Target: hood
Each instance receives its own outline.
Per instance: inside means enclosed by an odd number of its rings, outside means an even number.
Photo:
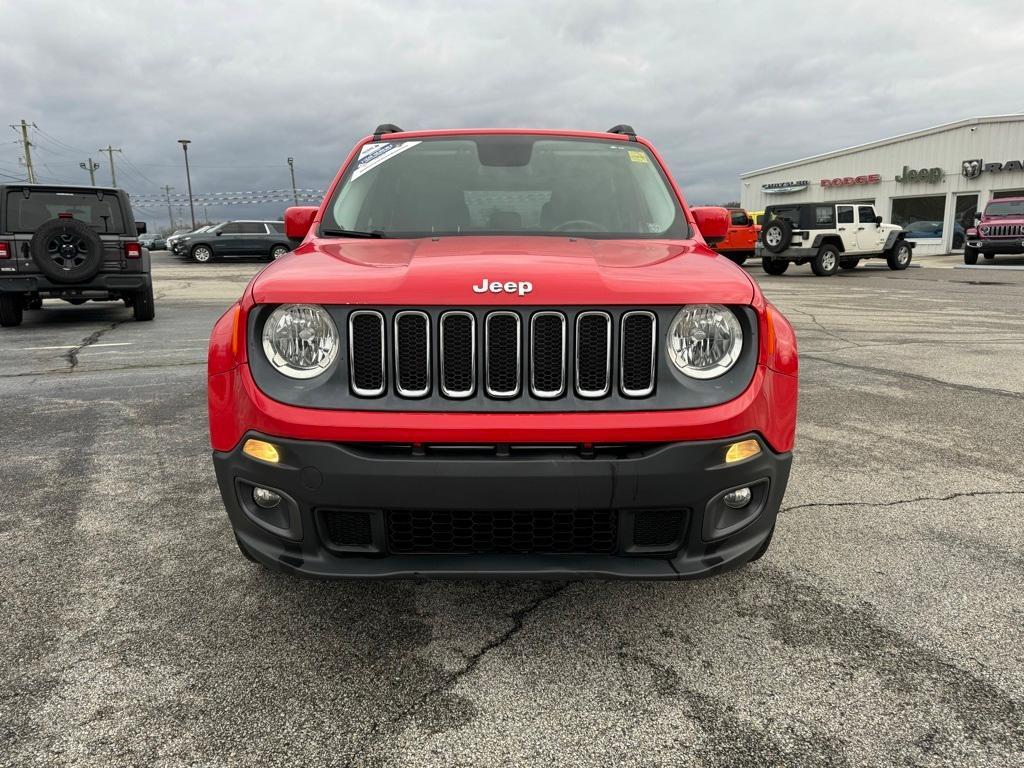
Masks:
[[[325,304],[458,306],[463,305],[670,305],[686,303],[750,304],[754,295],[754,284],[742,269],[696,241],[607,240],[555,237],[479,237],[466,236],[396,240],[313,240],[265,268],[253,282],[252,295],[257,303],[307,302]]]

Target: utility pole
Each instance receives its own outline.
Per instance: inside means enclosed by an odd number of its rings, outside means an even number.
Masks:
[[[294,157],[288,157],[287,161],[290,168],[292,188],[293,188],[293,193],[294,205],[298,207],[298,201],[295,177],[294,164]]]
[[[166,199],[169,217],[169,225],[173,231],[174,225],[174,220],[170,197],[170,191],[175,188],[169,185],[165,185],[163,188],[165,193],[165,199]]]
[[[27,179],[29,183],[35,183],[37,182],[31,157],[30,148],[32,145],[28,137],[28,124],[23,118],[20,122],[20,130],[22,135],[22,140],[25,163],[27,171]],[[19,129],[18,124],[9,126],[16,131]]]
[[[90,176],[90,186],[96,186],[95,177],[95,172],[100,166],[98,163],[94,162],[90,156],[87,163],[80,163],[80,168],[88,171]]]
[[[192,227],[193,232],[196,228],[195,212],[192,193],[188,155],[188,146],[191,142],[187,139],[179,139],[178,141],[182,146],[184,152],[187,183],[189,202],[191,215]]]
[[[100,152],[107,152],[109,156],[110,168],[112,182],[112,186],[117,187],[113,155],[114,152],[121,152],[121,148],[114,148],[108,144],[108,147],[99,149]]]

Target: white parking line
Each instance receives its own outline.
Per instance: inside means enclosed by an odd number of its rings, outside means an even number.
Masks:
[[[20,351],[42,351],[53,350],[74,349],[80,347],[80,344],[72,345],[45,346],[37,347],[20,348]],[[111,342],[107,343],[98,343],[89,345],[89,348],[100,347],[125,346],[133,344],[133,342]]]

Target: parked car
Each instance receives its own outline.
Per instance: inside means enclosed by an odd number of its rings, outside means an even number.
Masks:
[[[749,277],[713,254],[705,241],[726,236],[729,221],[724,209],[688,210],[658,153],[627,125],[603,133],[513,130],[416,132],[384,124],[358,144],[320,207],[287,209],[286,232],[301,241],[295,256],[264,268],[213,328],[208,357],[208,400],[213,456],[219,487],[242,554],[270,568],[320,578],[437,576],[678,579],[714,575],[762,556],[768,548],[790,471],[797,405],[797,363],[794,330]]]
[[[174,243],[181,237],[190,233],[193,230],[187,229],[179,229],[174,231],[171,235],[166,238],[166,245],[168,250],[173,250]]]
[[[817,203],[800,203],[766,207],[761,227],[760,241],[757,247],[764,271],[772,275],[782,275],[792,263],[801,264],[810,263],[815,276],[829,276],[841,269],[855,269],[864,258],[885,258],[891,270],[904,270],[910,265],[914,244],[900,226],[884,223],[872,205]]]
[[[760,229],[746,211],[740,208],[727,208],[730,219],[730,224],[726,237],[712,246],[715,251],[729,258],[740,266],[749,258],[755,254],[758,233]]]
[[[976,214],[978,226],[967,229],[966,234],[967,241],[964,251],[964,264],[972,265],[977,263],[979,253],[987,259],[992,259],[995,255],[1024,254],[1024,197],[995,198],[989,202],[982,213]]]
[[[122,301],[133,310],[136,320],[152,320],[155,313],[148,251],[139,244],[139,235],[147,231],[144,222],[135,222],[126,192],[116,188],[16,183],[0,185],[0,325],[7,327],[21,325],[24,309],[42,309],[44,298],[59,298],[76,305],[89,301]]]
[[[943,221],[917,221],[909,223],[903,226],[907,238],[914,240],[919,239],[941,239],[943,235]],[[964,247],[965,239],[965,228],[955,221],[951,247],[957,249]]]
[[[159,235],[154,235],[149,246],[150,250],[167,250],[166,240],[163,236]]]
[[[284,231],[284,221],[259,221],[241,220],[227,222],[179,238],[174,244],[174,253],[180,256],[188,257],[199,263],[207,263],[217,258],[233,256],[262,256],[273,260],[279,258],[292,250]]]

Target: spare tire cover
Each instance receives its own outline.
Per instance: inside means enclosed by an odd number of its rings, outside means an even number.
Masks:
[[[101,269],[103,256],[103,243],[96,231],[82,222],[72,219],[56,219],[45,222],[37,229],[30,243],[30,252],[41,272],[55,282],[66,284],[88,281]]]
[[[785,218],[776,218],[763,226],[761,233],[761,241],[765,248],[771,252],[775,253],[779,253],[785,250],[789,245],[792,238],[793,227],[790,221]]]

